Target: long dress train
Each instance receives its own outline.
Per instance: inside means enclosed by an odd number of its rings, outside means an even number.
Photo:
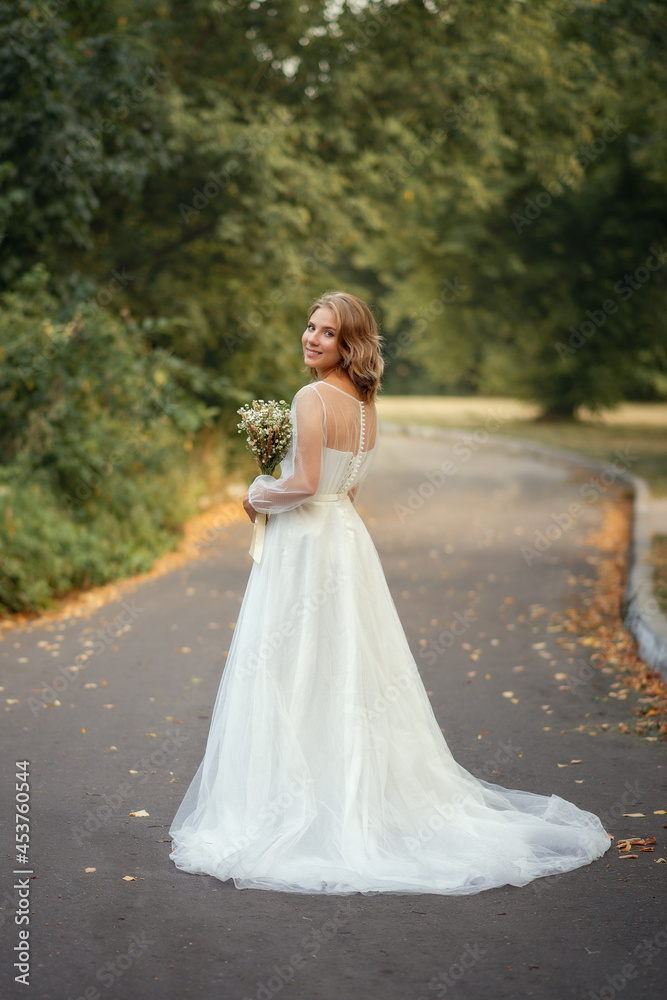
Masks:
[[[323,381],[303,387],[292,402],[293,439],[279,479],[259,475],[250,488],[250,502],[256,510],[270,514],[261,562],[253,564],[212,715],[205,755],[171,824],[172,859],[180,870],[234,880],[235,887],[332,894],[363,892],[469,894],[504,885],[522,886],[534,879],[581,867],[604,854],[611,842],[598,817],[561,798],[505,788],[475,777],[455,762],[437,722],[389,592],[378,554],[352,500],[376,453],[376,408]]]

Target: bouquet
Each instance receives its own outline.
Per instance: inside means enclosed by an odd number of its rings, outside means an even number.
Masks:
[[[259,466],[261,474],[272,475],[286,454],[292,437],[292,429],[289,406],[283,399],[278,402],[259,399],[251,402],[237,411],[242,420],[238,425],[239,434],[245,430],[247,444]],[[258,513],[255,519],[250,553],[258,563],[261,559],[264,531],[266,523],[266,514]]]

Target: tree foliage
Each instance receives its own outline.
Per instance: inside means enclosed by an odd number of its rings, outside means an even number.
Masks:
[[[213,422],[230,432],[239,400],[289,396],[303,383],[299,346],[306,306],[326,288],[344,287],[371,300],[384,332],[388,391],[511,393],[540,402],[548,416],[572,416],[579,406],[608,407],[627,397],[667,397],[665,306],[667,7],[656,0],[497,0],[280,0],[191,0],[186,4],[137,0],[0,0],[0,283],[3,299],[0,446],[5,475],[65,497],[130,424],[140,439],[157,393],[164,405],[141,453],[145,468],[158,468],[168,440],[179,454],[198,428]],[[104,485],[71,520],[114,502]]]

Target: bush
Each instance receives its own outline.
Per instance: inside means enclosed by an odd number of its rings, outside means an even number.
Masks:
[[[222,397],[228,390],[223,380],[214,380],[163,350],[151,350],[144,332],[128,315],[121,321],[96,305],[80,304],[67,320],[47,290],[48,273],[39,265],[0,301],[0,608],[16,612],[41,608],[68,591],[148,569],[156,556],[173,545],[182,521],[195,509],[196,501],[210,484],[210,468],[200,461],[199,434],[218,412],[197,394]],[[214,450],[219,461],[222,445]]]

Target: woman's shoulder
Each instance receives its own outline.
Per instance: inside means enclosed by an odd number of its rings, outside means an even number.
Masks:
[[[303,416],[310,416],[324,419],[324,415],[326,411],[325,402],[316,382],[311,382],[300,388],[293,397],[292,404],[292,410],[297,411]]]
[[[300,388],[294,395],[292,403],[294,405],[300,402],[306,402],[313,401],[321,397],[317,389],[317,382],[310,382]]]

